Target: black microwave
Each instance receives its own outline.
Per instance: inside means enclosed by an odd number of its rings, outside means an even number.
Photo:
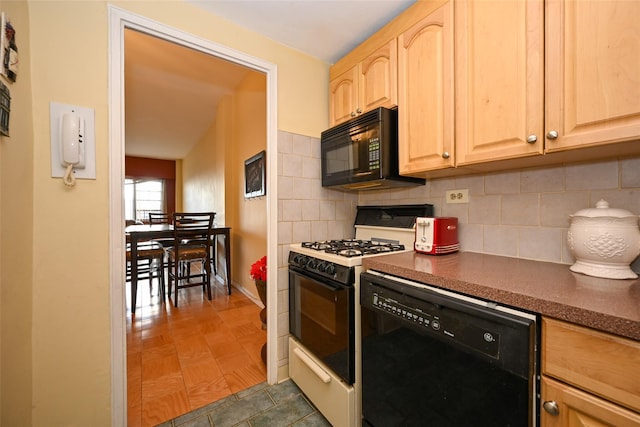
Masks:
[[[324,131],[321,135],[321,170],[322,186],[327,187],[348,190],[366,190],[387,188],[412,185],[425,185],[425,180],[419,178],[400,176],[399,171],[398,148],[398,111],[380,107],[355,118]]]

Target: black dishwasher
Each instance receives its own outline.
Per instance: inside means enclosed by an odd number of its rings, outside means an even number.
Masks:
[[[361,326],[361,365],[362,373],[361,394],[363,425],[379,427],[408,426],[450,427],[455,426],[538,426],[538,316],[407,280],[375,272],[361,274],[360,287],[362,317]]]

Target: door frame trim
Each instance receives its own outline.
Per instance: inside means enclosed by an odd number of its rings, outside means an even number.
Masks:
[[[277,134],[277,65],[221,45],[111,5],[107,5],[109,21],[108,75],[109,87],[108,109],[109,113],[108,151],[109,155],[109,261],[111,348],[111,422],[113,426],[127,425],[126,320],[126,302],[123,267],[125,258],[123,188],[124,174],[124,28],[134,29],[235,63],[265,74],[267,83],[267,124],[267,212],[267,238],[268,282],[277,283],[277,261],[278,257],[277,236]],[[268,310],[267,315],[267,340],[267,382],[274,385],[277,381],[277,340],[277,286],[267,289]]]

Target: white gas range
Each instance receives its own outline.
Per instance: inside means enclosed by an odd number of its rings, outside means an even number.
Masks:
[[[363,258],[401,251],[412,251],[415,237],[415,221],[416,217],[433,216],[433,207],[429,205],[405,205],[401,206],[371,206],[359,207],[355,223],[355,239],[298,243],[290,246],[289,264],[290,316],[289,367],[290,376],[314,404],[334,426],[357,426],[361,425],[359,388],[361,371],[360,364],[360,278]]]
[[[356,225],[355,238],[312,242],[305,242],[291,245],[289,250],[328,262],[350,267],[360,266],[364,257],[386,254],[399,251],[412,251],[415,237],[415,227],[403,228]]]

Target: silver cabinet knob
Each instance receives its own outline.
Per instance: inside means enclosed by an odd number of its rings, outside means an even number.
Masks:
[[[356,115],[356,113],[354,112],[352,112],[350,113],[351,117],[355,117]]]
[[[546,136],[547,136],[548,139],[555,140],[558,136],[558,132],[554,130],[552,130],[548,132]]]
[[[450,156],[449,152],[446,152],[446,151],[442,154],[442,158],[444,159],[448,159]]]
[[[356,113],[358,114],[362,113],[362,112],[361,108],[357,108]]]
[[[533,144],[537,142],[537,136],[533,134],[531,135],[529,135],[526,140],[528,144]]]
[[[551,415],[555,416],[559,415],[560,412],[558,404],[554,401],[544,401],[543,406],[544,410]]]

